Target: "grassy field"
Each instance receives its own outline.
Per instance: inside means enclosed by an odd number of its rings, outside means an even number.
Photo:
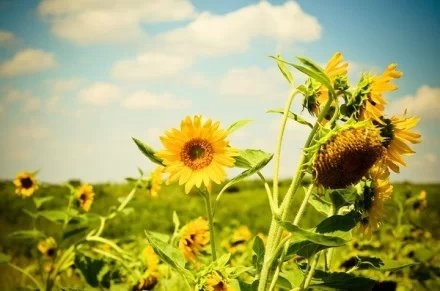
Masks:
[[[439,269],[435,265],[439,263],[437,242],[440,238],[440,214],[438,210],[440,205],[440,185],[417,185],[402,183],[394,186],[394,196],[386,205],[386,214],[381,231],[366,239],[355,233],[351,244],[337,251],[336,262],[343,267],[351,255],[367,254],[381,256],[392,259],[411,259],[419,264],[397,274],[381,274],[383,280],[398,280],[398,290],[435,290],[430,288],[439,287]],[[145,190],[139,190],[129,205],[125,215],[121,215],[110,221],[103,234],[104,237],[121,241],[125,239],[143,240],[145,230],[167,233],[172,233],[174,228],[172,220],[174,210],[183,224],[199,216],[206,216],[203,200],[196,195],[185,195],[182,189],[174,185],[162,187],[158,198],[150,197]],[[266,233],[270,220],[270,213],[264,189],[260,183],[255,181],[246,181],[238,184],[223,196],[218,206],[216,214],[216,226],[219,233],[225,233],[241,225],[247,225],[253,234]],[[15,195],[12,183],[5,181],[0,183],[0,193],[3,203],[0,204],[0,252],[12,255],[14,262],[23,266],[35,256],[36,241],[28,240],[17,240],[7,236],[14,231],[30,229],[35,226],[49,233],[56,232],[56,225],[42,217],[34,225],[30,216],[24,213],[23,209],[31,210],[35,208],[31,199],[23,199]],[[130,192],[132,185],[128,183],[94,185],[95,199],[92,209],[94,213],[106,215],[112,207],[118,204],[118,199]],[[65,205],[69,190],[61,185],[42,184],[38,190],[38,194],[53,195],[57,197],[43,206],[49,209]],[[0,269],[0,290],[14,290],[22,278],[7,266],[3,265]],[[311,207],[307,207],[301,226],[306,228],[315,226],[324,217]],[[413,203],[404,207],[403,215],[399,218],[399,205],[403,205],[422,190],[427,191],[427,206],[422,208]],[[396,235],[396,227],[398,223],[405,226]],[[281,183],[281,193],[287,189],[287,183]],[[294,199],[301,201],[303,193],[299,193]]]

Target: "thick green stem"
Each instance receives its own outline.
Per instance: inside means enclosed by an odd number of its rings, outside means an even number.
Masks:
[[[211,252],[212,260],[214,261],[217,259],[215,242],[214,223],[214,218],[211,200],[211,195],[207,191],[203,191],[205,192],[201,193],[204,199],[207,213],[209,226],[210,234],[210,238]]]

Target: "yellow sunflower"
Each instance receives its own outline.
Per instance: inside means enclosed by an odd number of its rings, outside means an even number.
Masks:
[[[371,185],[369,187],[365,186],[364,192],[363,209],[366,215],[361,221],[360,227],[362,232],[371,235],[372,232],[379,227],[383,216],[384,208],[384,202],[392,196],[393,188],[389,180],[389,171],[382,159],[372,167],[369,172],[369,177],[371,181]]]
[[[150,245],[146,247],[145,247],[142,253],[143,261],[145,265],[146,266],[147,266],[146,274],[149,276],[153,276],[157,278],[159,275],[159,268],[158,270],[159,262],[160,260],[158,256],[154,251],[154,249]]]
[[[246,247],[246,243],[251,239],[252,235],[248,227],[246,226],[241,226],[235,230],[232,235],[229,239],[224,241],[223,245],[230,253],[243,252],[244,252]]]
[[[403,74],[402,72],[397,70],[397,64],[390,64],[380,76],[366,76],[369,81],[369,91],[366,95],[360,110],[359,120],[365,120],[369,119],[381,122],[381,118],[384,112],[384,108],[387,103],[386,99],[383,96],[384,93],[396,90],[398,87],[392,83],[393,80],[400,78]]]
[[[79,202],[79,206],[85,211],[88,212],[90,209],[94,199],[95,194],[94,194],[93,190],[93,186],[89,184],[84,184],[80,186],[81,187],[77,190],[76,197],[77,201]]]
[[[217,273],[219,272],[214,272],[207,276],[204,286],[201,290],[202,291],[233,291],[234,289],[229,286],[224,278]]]
[[[190,222],[181,229],[179,243],[179,248],[187,260],[193,263],[196,261],[197,256],[199,256],[210,241],[210,233],[208,223],[206,220],[200,217]]]
[[[37,182],[35,178],[35,172],[33,173],[25,171],[24,171],[17,174],[13,182],[16,187],[15,193],[23,197],[28,197],[32,195],[38,188],[38,186]]]
[[[219,128],[220,124],[209,119],[203,123],[201,116],[187,117],[181,122],[180,129],[172,129],[168,131],[161,137],[161,141],[165,148],[164,150],[157,153],[156,155],[163,160],[165,167],[164,171],[170,173],[169,182],[178,180],[180,185],[185,184],[185,192],[189,193],[193,186],[200,187],[203,183],[210,192],[211,181],[219,184],[225,180],[226,176],[225,167],[232,167],[234,164],[234,156],[237,155],[237,151],[229,146],[227,138],[229,132]]]
[[[158,195],[158,193],[161,187],[162,181],[162,176],[164,168],[165,167],[159,166],[155,168],[155,170],[151,173],[150,190],[150,195],[153,197],[157,197]]]
[[[413,144],[421,142],[421,135],[410,130],[416,126],[421,119],[417,117],[406,117],[405,114],[401,117],[394,116],[389,119],[382,119],[382,124],[377,125],[381,128],[381,134],[384,138],[383,144],[386,149],[386,163],[391,170],[399,174],[399,165],[405,166],[406,164],[402,156],[405,155],[410,155],[416,153],[408,146],[407,142]]]
[[[54,257],[56,253],[57,245],[55,239],[52,237],[47,238],[47,239],[39,241],[38,245],[37,246],[38,250],[44,255],[48,257]]]

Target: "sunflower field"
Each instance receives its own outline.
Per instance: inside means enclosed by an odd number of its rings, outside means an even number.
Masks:
[[[357,83],[351,85],[347,75],[348,62],[337,51],[323,68],[307,58],[298,57],[295,64],[277,55],[272,58],[291,88],[284,108],[269,109],[268,113],[280,115],[279,133],[274,153],[269,153],[261,149],[237,148],[229,142],[229,136],[247,124],[249,120],[240,120],[226,127],[217,121],[201,115],[185,116],[177,127],[165,131],[159,138],[163,148],[155,150],[148,143],[133,136],[133,150],[139,150],[155,168],[152,172],[139,171],[139,176],[127,178],[127,183],[92,185],[82,181],[68,181],[62,185],[51,185],[40,182],[36,171],[24,171],[1,183],[0,189],[4,202],[1,206],[0,290],[194,290],[199,291],[244,290],[436,290],[440,287],[439,248],[437,241],[440,236],[438,225],[439,185],[391,184],[390,172],[399,173],[400,168],[406,166],[405,156],[413,154],[412,144],[420,143],[422,138],[415,128],[419,121],[419,117],[408,115],[404,107],[400,116],[387,116],[385,94],[398,88],[393,82],[402,76],[396,64],[389,64],[379,76],[366,72]],[[281,149],[288,122],[306,128],[309,132],[297,164],[292,167],[293,176],[289,179],[281,178],[279,172],[283,159]],[[306,82],[295,85],[294,74],[305,74]],[[267,178],[262,170],[271,162],[274,174]],[[293,101],[300,98],[303,107],[294,111]],[[238,169],[238,174],[230,176],[228,169]]]

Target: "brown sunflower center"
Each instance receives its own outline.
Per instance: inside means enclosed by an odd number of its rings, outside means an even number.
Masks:
[[[87,198],[87,194],[83,192],[83,193],[80,194],[79,199],[81,202],[81,203],[85,203],[86,202],[88,197]]]
[[[376,125],[380,127],[380,133],[383,138],[383,142],[382,143],[385,148],[388,148],[390,145],[394,137],[394,126],[391,121],[390,119],[383,118],[383,124],[378,124]]]
[[[24,177],[26,178],[21,178],[20,181],[22,188],[28,189],[32,188],[33,184],[33,182],[31,178],[29,177]]]
[[[193,170],[197,170],[205,167],[209,165],[213,159],[213,155],[214,151],[211,143],[204,139],[192,139],[185,144],[180,154],[182,160],[184,164]]]

